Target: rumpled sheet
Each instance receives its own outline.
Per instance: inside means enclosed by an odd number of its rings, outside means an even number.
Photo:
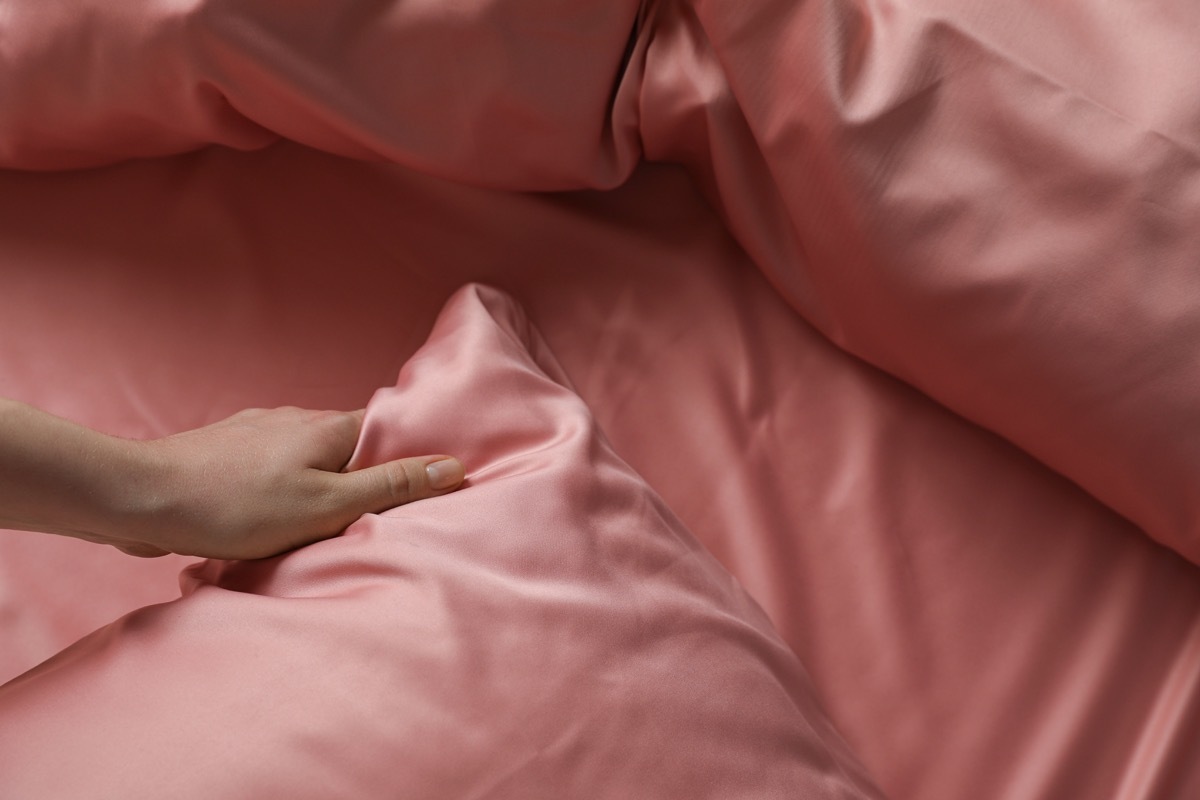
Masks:
[[[324,11],[250,2],[2,4],[0,148],[6,166],[41,169],[90,166],[223,144],[259,153],[208,151],[83,173],[4,175],[0,229],[6,275],[0,390],[126,436],[168,433],[252,404],[357,405],[412,352],[442,300],[468,278],[503,284],[527,305],[615,446],[760,602],[807,669],[831,719],[890,797],[1187,797],[1200,791],[1194,761],[1199,597],[1195,545],[1197,266],[1197,7],[1184,2],[1122,3],[1084,9],[930,3],[665,3],[555,7],[535,3],[351,4]],[[6,537],[4,590],[12,675],[115,615],[170,591],[113,577],[161,575],[177,565],[134,565],[67,544]],[[673,170],[638,167],[640,158],[684,164],[738,247]],[[609,189],[612,194],[529,195],[500,190]],[[307,151],[281,139],[370,162],[361,164]]]
[[[1095,12],[1016,7],[995,11],[954,0],[734,4],[705,0],[576,4],[566,9],[543,0],[476,0],[451,6],[363,2],[286,12],[274,1],[70,0],[50,7],[30,0],[8,0],[4,16],[0,165],[47,170],[186,151],[210,143],[253,149],[283,137],[334,153],[393,162],[470,184],[521,190],[611,188],[627,178],[641,157],[689,165],[748,252],[806,317],[840,345],[1016,443],[1188,558],[1200,560],[1200,517],[1190,479],[1200,463],[1200,426],[1190,411],[1200,386],[1192,361],[1200,238],[1194,224],[1200,168],[1200,64],[1194,58],[1200,11],[1190,0],[1123,1]]]

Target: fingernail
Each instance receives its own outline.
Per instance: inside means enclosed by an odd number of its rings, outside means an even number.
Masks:
[[[461,463],[456,459],[450,458],[431,463],[426,466],[426,470],[430,486],[434,490],[444,490],[453,488],[459,485],[464,479],[464,469]]]

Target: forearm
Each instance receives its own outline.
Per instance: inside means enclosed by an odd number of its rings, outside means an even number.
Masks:
[[[63,534],[92,540],[112,535],[112,526],[131,511],[128,499],[144,477],[145,466],[139,457],[139,443],[108,436],[11,400],[0,399],[0,527]]]

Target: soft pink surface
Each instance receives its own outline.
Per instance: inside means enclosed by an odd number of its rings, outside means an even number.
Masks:
[[[537,333],[505,295],[472,285],[453,296],[426,343],[404,367],[396,387],[375,394],[352,466],[366,466],[440,447],[458,453],[470,467],[467,487],[445,498],[362,518],[339,537],[270,560],[201,563],[182,574],[183,599],[135,612],[93,634],[0,690],[0,768],[6,791],[20,797],[332,797],[863,798],[879,796],[819,710],[799,663],[751,599],[610,448]]]
[[[940,0],[728,3],[717,0],[663,0],[652,23],[642,99],[644,152],[651,159],[683,162],[693,169],[750,255],[805,317],[840,345],[1022,448],[1194,562],[1200,562],[1200,414],[1200,360],[1200,98],[1200,5],[1190,0],[1120,0],[1098,7],[1036,2],[995,4]],[[704,124],[679,124],[688,111]]]
[[[337,154],[392,162],[471,184],[520,190],[611,188],[627,178],[641,158],[687,164],[748,253],[806,318],[842,346],[1020,446],[1192,561],[1200,560],[1200,514],[1191,478],[1200,471],[1200,424],[1193,413],[1200,383],[1192,355],[1198,332],[1200,233],[1194,224],[1200,205],[1199,5],[1189,0],[1121,0],[1093,12],[932,0],[735,3],[703,0],[555,4],[546,0],[472,0],[452,5],[363,1],[294,9],[275,0],[63,0],[6,0],[0,20],[6,68],[0,76],[0,165],[49,170],[181,152],[214,143],[253,150],[283,137]]]
[[[348,4],[342,24],[272,3],[5,2],[4,73],[0,151],[12,166],[74,166],[186,150],[214,140],[250,149],[286,136],[335,152],[376,157],[472,183],[517,189],[615,185],[633,170],[638,155],[684,163],[751,259],[734,246],[676,171],[643,168],[613,194],[530,195],[462,188],[384,165],[349,162],[283,143],[251,155],[213,151],[74,174],[0,175],[0,391],[127,436],[156,435],[214,420],[245,405],[359,406],[414,350],[446,296],[468,279],[505,286],[528,308],[614,445],[752,593],[805,664],[831,718],[890,796],[898,798],[1180,798],[1200,793],[1193,746],[1200,717],[1200,574],[1135,528],[1195,559],[1197,260],[1197,12],[1194,3],[1122,3],[1084,9],[937,3],[651,4],[626,71],[617,75],[631,9],[544,8],[532,3]],[[99,624],[143,603],[170,598],[175,562],[140,563],[84,545],[7,533],[1,540],[5,675],[15,675]],[[762,269],[796,310],[846,350],[829,345],[760,281]],[[921,394],[848,354],[847,350],[919,387]],[[437,42],[434,48],[387,47],[385,41]]]

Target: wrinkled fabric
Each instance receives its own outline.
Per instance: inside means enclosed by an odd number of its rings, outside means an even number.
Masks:
[[[337,154],[396,162],[433,174],[479,185],[550,189],[619,184],[637,163],[636,98],[623,92],[620,112],[610,108],[639,10],[638,0],[569,6],[543,0],[472,0],[462,3],[357,2],[297,8],[271,0],[124,0],[75,0],[54,4],[7,0],[0,7],[0,156],[0,165],[31,169],[60,169],[189,151],[210,144],[255,150],[283,137]]]
[[[1200,181],[1200,59],[1200,6],[1190,2],[1120,2],[1096,9],[974,4],[944,0],[746,4],[665,1],[653,23],[643,93],[643,138],[647,158],[687,163],[701,181],[748,252],[803,315],[843,348],[909,383],[963,416],[1009,439],[1193,562],[1200,562],[1200,513],[1192,478],[1200,472],[1200,374],[1194,354],[1200,341]],[[671,69],[654,69],[656,56]]]
[[[817,706],[801,667],[757,606],[609,447],[541,339],[506,295],[471,285],[453,296],[425,346],[405,366],[394,389],[381,390],[370,403],[352,469],[438,448],[457,452],[469,466],[468,485],[451,495],[361,519],[340,536],[280,557],[250,562],[204,562],[184,571],[182,600],[136,611],[5,686],[0,693],[0,768],[6,791],[21,797],[569,797],[880,797]]]
[[[1200,391],[1195,362],[1200,235],[1190,223],[1200,203],[1200,101],[1196,100],[1200,6],[1184,0],[1147,4],[1128,0],[1091,13],[1008,7],[1005,12],[952,0],[739,4],[687,0],[560,7],[532,0],[479,0],[433,11],[427,4],[365,3],[285,12],[273,1],[74,0],[54,5],[8,0],[1,15],[0,165],[47,170],[180,152],[210,144],[257,149],[282,136],[341,155],[385,160],[472,184],[520,190],[610,188],[627,179],[640,157],[687,164],[747,251],[805,317],[840,345],[1026,450],[1186,557],[1200,562],[1199,516],[1189,478],[1200,470],[1200,432],[1191,410]]]
[[[634,6],[545,8],[533,3],[349,4],[331,12],[258,3],[40,3],[0,2],[0,156],[7,167],[42,169],[107,164],[221,144],[256,152],[210,150],[83,173],[0,175],[0,390],[119,434],[153,436],[211,421],[246,405],[360,406],[418,344],[440,303],[464,280],[485,278],[511,289],[527,306],[613,443],[764,608],[807,670],[831,720],[893,798],[1180,798],[1200,794],[1195,758],[1200,591],[1195,567],[1154,542],[1194,560],[1194,313],[1197,12],[1182,1],[1066,9],[939,2],[647,3],[630,47]],[[0,592],[8,678],[120,613],[166,599],[179,561],[147,565],[77,544],[5,534]],[[528,195],[521,190],[615,186],[611,194]],[[685,165],[688,175],[636,166],[638,156]],[[289,144],[286,139],[374,163],[344,161]],[[689,177],[721,216],[719,222],[698,205]]]
[[[765,609],[806,668],[830,718],[890,797],[936,798],[1187,797],[1197,784],[1194,742],[1200,587],[1196,571],[1031,458],[832,345],[802,322],[764,282],[677,169],[644,168],[616,192],[547,196],[488,192],[280,144],[261,154],[218,150],[73,174],[0,173],[0,239],[6,282],[0,297],[0,381],[5,392],[109,432],[141,438],[209,423],[249,406],[363,407],[421,343],[442,303],[466,280],[500,283],[522,300],[612,442]],[[145,561],[78,541],[3,532],[0,536],[0,667],[9,679],[129,610],[178,598],[179,558]]]

